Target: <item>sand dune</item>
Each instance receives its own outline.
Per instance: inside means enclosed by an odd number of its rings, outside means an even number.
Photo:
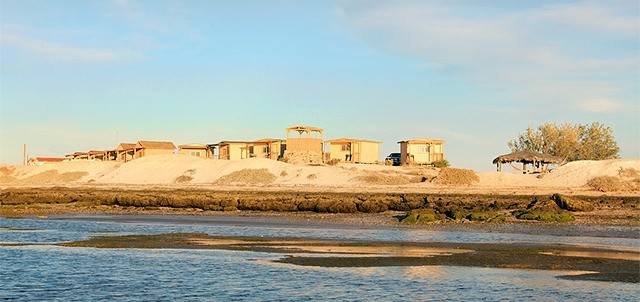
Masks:
[[[434,189],[447,188],[428,181],[438,175],[439,169],[427,167],[398,167],[374,165],[339,164],[335,166],[321,165],[296,165],[265,159],[247,159],[231,161],[205,159],[182,155],[146,156],[126,163],[90,161],[78,161],[58,163],[40,166],[0,166],[0,187],[52,185],[131,185],[210,186],[218,184],[242,186],[266,186],[332,188],[376,188],[383,190],[390,188],[401,188],[409,190]],[[576,161],[554,169],[551,173],[526,175],[507,172],[491,172],[479,173],[479,182],[463,188],[468,191],[508,189],[534,189],[538,190],[563,188],[584,190],[589,179],[600,176],[618,176],[623,169],[640,171],[640,159],[618,159],[601,161]]]

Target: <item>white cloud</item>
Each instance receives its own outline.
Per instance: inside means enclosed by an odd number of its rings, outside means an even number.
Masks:
[[[592,100],[587,100],[583,102],[576,104],[579,108],[586,112],[595,113],[599,113],[615,111],[619,110],[625,107],[623,104],[616,100],[610,99],[590,99]]]
[[[637,16],[637,4],[608,5],[596,2],[579,2],[571,4],[553,5],[506,10],[498,3],[495,9],[481,5],[458,5],[454,2],[404,2],[378,4],[351,2],[338,9],[338,17],[353,28],[358,37],[368,43],[385,50],[419,57],[426,61],[425,67],[447,68],[451,67],[478,84],[516,88],[521,94],[514,99],[524,102],[546,102],[565,109],[605,112],[623,109],[624,100],[615,98],[636,89],[628,83],[637,83],[640,60],[638,53],[640,22]],[[595,103],[586,100],[609,100]],[[574,106],[579,103],[592,105],[586,106]],[[626,103],[638,101],[626,99]]]
[[[142,55],[137,52],[128,50],[89,48],[77,47],[28,37],[16,34],[7,33],[3,31],[0,34],[0,46],[17,48],[49,59],[63,61],[101,62],[128,60],[137,58]]]

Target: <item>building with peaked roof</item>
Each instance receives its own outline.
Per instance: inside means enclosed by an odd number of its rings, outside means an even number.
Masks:
[[[401,162],[402,165],[409,164],[431,164],[434,162],[444,160],[444,140],[428,138],[419,138],[397,142],[400,144]]]
[[[91,160],[98,160],[102,161],[105,160],[106,151],[102,151],[92,150],[88,152],[88,159]]]
[[[134,159],[135,157],[135,150],[136,144],[134,143],[121,143],[115,148],[116,154],[116,160],[120,162],[127,162]]]
[[[375,163],[379,161],[379,148],[380,142],[376,141],[350,138],[339,138],[341,139],[328,140],[325,142],[329,143],[329,160],[339,160],[344,162],[361,163]]]
[[[176,146],[172,142],[150,141],[138,141],[135,146],[135,154],[134,158],[140,158],[145,156],[158,155],[168,155],[175,154]]]
[[[27,165],[34,165],[38,166],[47,164],[63,162],[63,161],[67,161],[70,159],[68,158],[47,157],[36,157],[34,158],[29,158],[27,162]]]
[[[204,144],[187,144],[183,145],[179,145],[178,148],[178,154],[187,155],[203,158],[211,158],[211,152],[208,146]]]
[[[88,160],[89,158],[89,153],[87,152],[75,152],[73,153],[67,154],[65,155],[66,159],[71,160]]]

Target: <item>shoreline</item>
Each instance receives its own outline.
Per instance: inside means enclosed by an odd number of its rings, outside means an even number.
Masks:
[[[273,188],[267,191],[256,188],[246,188],[242,190],[171,188],[108,188],[87,186],[75,187],[58,187],[14,188],[0,190],[0,217],[46,216],[68,214],[184,215],[204,216],[229,215],[289,216],[343,221],[354,224],[390,225],[399,224],[400,217],[413,210],[429,209],[443,213],[447,211],[465,211],[469,213],[485,213],[490,211],[507,216],[502,222],[517,223],[536,223],[511,217],[511,213],[529,209],[541,203],[546,211],[563,211],[571,214],[574,220],[566,223],[583,224],[640,225],[640,197],[607,195],[593,196],[571,195],[559,195],[560,197],[544,194],[517,195],[511,194],[436,193],[356,192],[323,192],[302,190],[282,191]],[[447,218],[427,224],[454,224],[477,223],[466,219]],[[551,198],[562,199],[568,209],[560,209]]]

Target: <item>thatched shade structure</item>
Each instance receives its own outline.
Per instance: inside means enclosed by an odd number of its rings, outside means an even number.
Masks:
[[[498,172],[502,170],[501,167],[503,163],[519,162],[523,163],[523,172],[527,173],[526,172],[526,164],[531,164],[535,167],[540,168],[541,165],[556,164],[561,163],[563,160],[557,157],[536,152],[524,150],[498,156],[492,162],[497,165]]]

